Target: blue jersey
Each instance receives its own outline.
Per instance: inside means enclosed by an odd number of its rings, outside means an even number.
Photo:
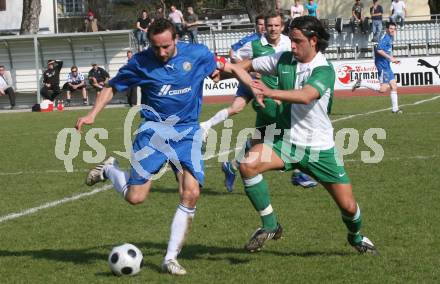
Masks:
[[[151,48],[136,54],[133,57],[126,65],[121,68],[116,76],[108,83],[118,91],[123,91],[134,86],[140,86],[142,91],[142,103],[150,107],[141,110],[141,116],[148,121],[154,121],[159,122],[164,121],[172,115],[177,116],[178,120],[175,126],[182,125],[189,125],[198,124],[198,121],[201,109],[203,92],[203,82],[205,78],[213,73],[216,68],[216,64],[213,53],[210,52],[206,46],[199,44],[191,44],[180,42],[176,45],[177,55],[171,58],[168,62],[164,63],[157,58]]]
[[[261,38],[261,34],[256,33],[252,33],[244,37],[237,42],[232,45],[231,44],[231,48],[234,52],[236,51],[245,45],[246,43],[251,42],[255,40],[257,40]]]
[[[316,17],[317,15],[317,11],[318,5],[319,4],[315,3],[312,5],[311,6],[308,2],[306,5],[305,3],[305,7],[308,11],[308,15],[311,16],[312,16]]]
[[[387,33],[385,33],[380,40],[376,48],[375,49],[375,64],[377,68],[385,69],[386,68],[390,68],[390,62],[389,60],[378,53],[379,50],[383,50],[388,55],[392,56],[392,51],[393,37],[392,37]]]

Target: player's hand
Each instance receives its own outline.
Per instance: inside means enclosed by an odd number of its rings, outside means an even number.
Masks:
[[[391,62],[395,64],[400,64],[401,62],[401,61],[394,57],[393,56]]]
[[[207,122],[202,122],[200,123],[200,127],[202,130],[202,140],[204,143],[208,140],[207,139],[209,132],[210,127],[207,124]]]
[[[84,124],[86,125],[90,125],[94,123],[95,117],[89,114],[83,117],[80,117],[77,121],[75,127],[80,133],[82,133],[81,129]]]
[[[210,76],[211,79],[216,83],[218,83],[221,79],[221,73],[217,68]]]
[[[271,97],[271,93],[272,89],[268,88],[261,80],[254,80],[251,85],[252,89],[254,89],[259,93],[266,97]]]

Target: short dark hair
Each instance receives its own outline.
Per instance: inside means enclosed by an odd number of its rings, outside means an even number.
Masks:
[[[6,69],[4,65],[0,65],[0,68],[5,69]]]
[[[166,19],[161,19],[163,18],[155,20],[150,26],[147,32],[148,39],[151,40],[151,36],[162,33],[168,30],[171,32],[173,40],[174,39],[176,38],[176,29],[173,23]]]
[[[386,22],[386,28],[389,28],[391,26],[395,26],[396,27],[397,26],[395,22],[389,21],[390,22]]]
[[[79,70],[77,69],[79,68],[75,65],[74,64],[71,68],[71,71],[73,71],[73,69]]]
[[[267,23],[268,19],[273,18],[280,17],[282,23],[284,26],[283,15],[281,12],[274,11],[272,11],[268,13],[264,18],[265,24]]]
[[[255,20],[255,24],[258,24],[259,19],[260,20],[264,20],[265,18],[263,14],[258,14],[260,15],[256,16]]]
[[[301,31],[304,36],[310,39],[314,36],[317,38],[317,47],[316,45],[317,51],[323,52],[328,47],[330,36],[328,32],[325,29],[323,25],[320,20],[315,17],[311,16],[302,16],[296,18],[292,20],[289,26],[289,31],[293,29],[297,29]]]

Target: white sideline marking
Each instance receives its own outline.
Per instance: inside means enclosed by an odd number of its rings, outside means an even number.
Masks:
[[[416,156],[400,157],[391,157],[382,159],[381,162],[386,161],[393,161],[410,160],[427,160],[439,157],[438,155],[431,155],[427,156],[417,155]],[[344,159],[343,162],[362,162],[361,160],[357,159]]]
[[[0,217],[0,223],[15,219],[24,216],[33,214],[41,210],[57,206],[61,204],[77,200],[84,197],[90,196],[109,189],[113,187],[112,185],[107,185],[89,192],[83,193],[52,202],[46,203],[42,205],[16,213],[11,213],[7,215]],[[354,117],[367,115],[385,111],[388,111],[392,108],[384,109],[351,115],[337,119],[331,121],[336,122],[349,119]],[[414,102],[414,103],[402,105],[400,106],[409,106],[416,105],[435,100],[440,98],[440,95],[431,98]],[[423,159],[427,159],[436,157],[436,155],[431,156],[422,156],[408,157],[406,158]],[[229,150],[225,152],[219,153],[209,157],[208,159],[214,158],[220,155],[226,154],[226,152],[230,153],[235,150]],[[18,172],[14,173],[0,173],[0,175],[15,175],[24,174],[24,172]],[[57,173],[59,170],[49,170],[45,171],[40,171],[45,172]],[[397,157],[395,158],[390,158],[390,160],[401,160]],[[357,160],[345,160],[348,162]],[[34,172],[36,173],[38,171],[33,171]]]
[[[383,109],[362,113],[350,115],[336,119],[332,120],[333,123],[344,120],[350,119],[354,117],[363,116],[377,113],[391,110],[391,108],[385,108],[387,109]],[[423,103],[432,101],[440,98],[440,95],[433,97],[428,99],[417,101],[413,103],[401,105],[399,106],[402,107],[411,106],[421,104]]]
[[[95,189],[94,190],[69,197],[64,198],[60,200],[49,202],[36,207],[15,213],[11,213],[7,215],[0,217],[0,223],[1,223],[18,218],[24,216],[33,214],[41,210],[57,206],[61,204],[73,201],[105,191],[113,187],[112,185],[105,185],[105,186]]]

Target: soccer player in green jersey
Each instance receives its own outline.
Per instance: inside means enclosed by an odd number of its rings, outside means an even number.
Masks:
[[[259,104],[252,100],[254,97],[251,91],[244,85],[240,85],[233,101],[230,106],[221,110],[208,120],[201,123],[201,127],[204,131],[204,136],[207,137],[207,131],[214,126],[232,116],[241,112],[248,103],[252,101],[252,106],[256,112],[256,119],[255,126],[259,133],[252,139],[247,141],[245,147],[244,151],[231,161],[223,162],[222,169],[225,175],[225,186],[228,192],[232,192],[234,185],[237,170],[239,166],[240,160],[244,153],[252,145],[263,142],[265,134],[265,127],[274,123],[281,110],[280,105],[270,98],[264,99],[266,107],[262,108]],[[282,15],[276,12],[264,16],[265,32],[260,38],[248,42],[231,54],[233,62],[242,62],[245,60],[291,50],[291,46],[290,39],[282,33],[284,26]],[[306,188],[314,187],[318,184],[309,177],[298,170],[295,170],[291,180],[294,185],[300,185]],[[261,79],[268,88],[278,89],[278,80],[277,76],[271,75],[262,75]]]
[[[348,230],[347,241],[360,253],[377,253],[375,246],[369,239],[361,234],[361,211],[353,195],[351,183],[345,170],[336,153],[332,126],[328,113],[333,97],[335,73],[331,64],[322,53],[328,45],[329,35],[316,17],[304,16],[293,19],[288,34],[292,42],[292,51],[280,53],[254,59],[241,66],[225,63],[224,72],[235,74],[241,82],[252,88],[258,102],[264,106],[264,97],[283,101],[283,112],[279,115],[276,125],[281,134],[276,133],[272,142],[267,141],[253,146],[240,164],[240,172],[244,182],[246,194],[262,219],[262,228],[257,229],[245,247],[249,252],[259,251],[267,240],[281,238],[282,228],[278,222],[270,200],[268,185],[261,174],[270,170],[290,170],[298,168],[314,177],[325,187],[341,211],[342,219]],[[255,71],[263,74],[279,76],[279,90],[271,89],[259,80],[253,80],[246,71]]]

